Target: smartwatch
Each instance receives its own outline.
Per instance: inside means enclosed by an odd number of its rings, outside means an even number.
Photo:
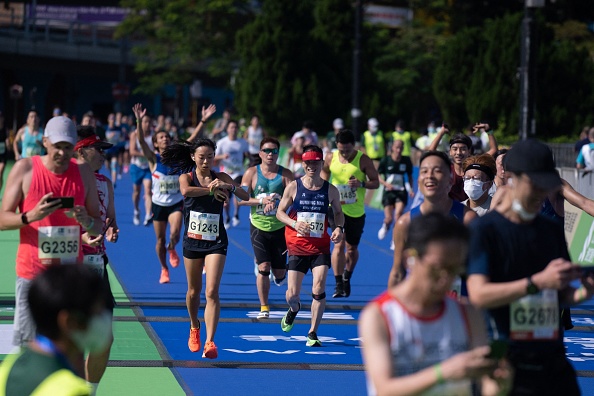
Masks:
[[[342,229],[341,230],[341,232],[344,233],[344,226],[337,225],[336,228]]]
[[[531,277],[529,277],[527,278],[528,282],[526,287],[526,291],[528,295],[532,295],[536,294],[540,291],[538,287],[533,282]]]

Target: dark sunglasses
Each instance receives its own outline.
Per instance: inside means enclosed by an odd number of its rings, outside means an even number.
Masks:
[[[265,148],[260,150],[266,154],[275,154],[273,155],[279,154],[279,149],[277,148],[272,148],[274,149],[269,148]]]

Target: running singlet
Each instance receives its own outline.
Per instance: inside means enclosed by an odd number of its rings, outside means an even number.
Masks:
[[[393,186],[393,190],[389,191],[403,191],[406,189],[404,175],[407,174],[412,174],[413,165],[409,157],[402,156],[399,161],[394,161],[391,156],[382,158],[377,171],[383,176],[385,181]]]
[[[81,247],[81,227],[75,219],[67,217],[64,209],[58,209],[47,217],[24,226],[20,230],[20,242],[17,253],[16,262],[16,275],[21,278],[32,279],[39,273],[45,270],[47,264],[70,264],[81,263],[83,258],[83,251]],[[21,213],[31,211],[45,194],[53,192],[54,197],[74,197],[74,204],[85,206],[85,193],[84,186],[76,160],[71,159],[68,169],[62,175],[55,174],[46,169],[38,155],[31,158],[32,164],[31,182],[29,191],[19,208]]]
[[[274,196],[276,200],[275,203],[275,209],[267,213],[264,213],[264,205],[251,206],[250,211],[250,218],[253,226],[263,231],[269,232],[279,230],[286,225],[276,218],[276,209],[284,191],[284,187],[282,177],[283,167],[279,165],[277,173],[273,179],[268,179],[263,176],[261,169],[261,165],[256,165],[257,175],[257,179],[256,184],[252,192],[252,197],[258,199],[270,196]]]
[[[376,160],[380,159],[385,156],[385,142],[382,131],[378,130],[375,135],[369,131],[365,131],[363,135],[364,141],[364,145],[367,155],[372,159]]]
[[[462,223],[464,219],[464,210],[465,206],[461,203],[452,199],[452,205],[448,214],[453,217]],[[411,221],[415,217],[423,215],[420,209],[421,205],[417,205],[419,206],[413,207],[410,211],[410,215]]]
[[[131,156],[130,163],[132,165],[134,165],[142,169],[149,169],[149,164],[147,159],[143,156]],[[151,150],[154,148],[152,140],[152,135],[148,135],[150,136],[145,136],[145,141]],[[142,149],[138,140],[137,140],[136,141],[136,150],[142,152]],[[138,135],[137,134],[137,139],[138,139]]]
[[[223,202],[220,202],[210,195],[198,197],[184,197],[184,225],[183,248],[187,250],[199,252],[206,252],[221,249],[226,249],[228,245],[228,238],[223,223]],[[191,186],[198,187],[202,187],[199,182],[194,171],[191,173],[192,181]],[[211,170],[211,179],[215,180],[218,176]]]
[[[310,233],[307,235],[301,235],[292,227],[285,227],[285,238],[287,243],[288,253],[291,256],[310,256],[330,253],[330,240],[328,232],[328,223],[327,214],[329,206],[329,201],[328,194],[329,184],[326,180],[320,190],[310,190],[305,187],[301,179],[296,179],[297,189],[294,201],[288,213],[289,217],[294,220],[306,222],[310,225]]]
[[[449,193],[449,197],[456,201],[460,202],[465,201],[468,197],[464,190],[464,183],[463,176],[459,176],[455,171],[453,164],[451,167],[451,172],[453,179],[453,183]]]
[[[392,377],[405,376],[415,373],[439,363],[459,353],[467,351],[470,347],[470,332],[469,325],[463,306],[452,299],[446,298],[441,312],[431,317],[418,317],[412,314],[393,296],[385,292],[371,302],[379,307],[388,329],[392,363]],[[449,381],[436,385],[421,394],[424,395],[437,395],[441,396],[456,395],[472,395],[472,385],[470,380]],[[368,395],[375,395],[376,393],[372,383],[368,381]]]
[[[170,175],[171,168],[168,167],[162,164],[160,154],[156,154],[156,167],[152,175],[152,202],[157,205],[165,207],[168,207],[176,204],[183,200],[183,196],[180,191],[179,180],[179,175]]]
[[[411,133],[407,131],[400,132],[396,131],[395,130],[392,134],[392,141],[399,140],[403,142],[402,156],[405,156],[410,157],[411,155]]]
[[[104,238],[99,246],[91,246],[83,243],[82,247],[84,255],[83,264],[88,266],[100,276],[103,277],[104,273],[104,261],[103,256],[105,252],[105,240]],[[95,171],[95,177],[98,194],[101,220],[104,225],[104,232],[105,230],[105,223],[107,216],[107,208],[109,205],[109,194],[107,177]],[[85,230],[81,228],[81,233],[85,233]]]
[[[24,132],[21,145],[22,145],[21,154],[22,158],[27,158],[42,154],[44,150],[43,146],[41,145],[43,136],[43,129],[39,127],[38,133],[35,135],[32,134],[28,126],[25,126]]]
[[[345,215],[355,218],[363,216],[365,212],[364,206],[365,188],[359,188],[353,189],[348,185],[349,179],[353,176],[358,180],[362,182],[366,180],[366,176],[360,168],[360,160],[363,154],[361,151],[357,151],[355,158],[350,162],[345,164],[340,162],[338,154],[332,156],[330,167],[330,171],[332,176],[332,184],[336,186],[340,194],[340,199],[342,206],[342,210]]]

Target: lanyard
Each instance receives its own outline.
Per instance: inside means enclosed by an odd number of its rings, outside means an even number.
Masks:
[[[55,345],[50,339],[46,337],[41,335],[37,335],[35,340],[38,345],[43,351],[48,353],[53,354],[58,361],[60,363],[67,369],[74,372],[71,366],[66,357]]]

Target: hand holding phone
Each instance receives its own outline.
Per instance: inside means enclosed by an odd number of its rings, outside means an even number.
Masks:
[[[72,209],[74,206],[74,197],[51,197],[47,199],[47,203],[48,202],[60,201],[61,207],[63,209]]]
[[[493,340],[490,344],[490,351],[488,355],[487,354],[487,358],[494,359],[501,359],[505,357],[507,353],[508,345],[507,341],[501,340]]]

